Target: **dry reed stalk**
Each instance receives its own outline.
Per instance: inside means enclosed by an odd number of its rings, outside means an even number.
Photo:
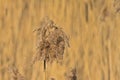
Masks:
[[[67,44],[68,47],[69,45],[69,40],[65,33],[63,32],[61,28],[57,27],[52,20],[51,20],[47,17],[45,17],[41,23],[40,27],[39,28],[35,30],[37,34],[37,46],[36,53],[33,58],[32,64],[33,64],[37,61],[40,60],[44,61],[45,78],[45,80],[47,80],[46,67],[46,63],[49,62],[51,63],[56,60],[57,62],[61,62],[63,58],[64,50]]]
[[[39,60],[43,60],[44,62],[44,69],[46,69],[46,62],[50,62],[52,63],[55,59],[57,62],[61,62],[63,58],[64,50],[67,44],[68,47],[69,45],[69,40],[65,33],[63,32],[61,28],[57,27],[52,20],[51,20],[47,17],[45,17],[41,23],[40,27],[37,29],[33,31],[36,31],[37,35],[37,50],[36,48],[37,53],[34,55],[32,63],[34,64],[35,62]]]
[[[25,80],[24,76],[21,75],[18,70],[15,66],[11,66],[9,67],[9,71],[11,79],[12,80]]]

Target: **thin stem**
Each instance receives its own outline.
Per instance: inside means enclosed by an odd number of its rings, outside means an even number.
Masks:
[[[47,76],[46,65],[46,60],[44,60],[44,68],[45,76],[45,80],[47,80]]]
[[[46,60],[44,60],[44,72],[46,69]]]

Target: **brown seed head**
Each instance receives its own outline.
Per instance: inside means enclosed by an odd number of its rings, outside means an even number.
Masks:
[[[62,29],[56,26],[53,21],[48,18],[45,18],[41,23],[40,29],[39,27],[37,30],[35,30],[37,33],[37,52],[34,57],[33,59],[33,63],[38,60],[46,60],[48,62],[53,62],[55,60],[59,61],[58,62],[62,60],[63,58],[64,50],[67,44],[69,47],[69,40],[65,33],[62,31]]]
[[[11,80],[25,80],[25,78],[19,73],[18,69],[14,66],[10,66],[9,68],[9,72],[10,74]]]

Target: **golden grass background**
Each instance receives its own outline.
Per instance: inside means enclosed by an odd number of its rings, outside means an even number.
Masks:
[[[45,16],[49,16],[49,18],[53,20],[57,25],[62,27],[65,32],[69,35],[70,39],[70,48],[69,48],[65,51],[63,63],[62,65],[54,63],[52,64],[48,64],[47,69],[47,74],[48,80],[52,77],[56,79],[57,80],[65,80],[64,76],[65,72],[72,68],[76,68],[77,72],[77,79],[80,80],[119,80],[120,78],[120,23],[120,17],[119,13],[115,12],[116,8],[113,7],[114,3],[115,0],[0,0],[0,80],[10,80],[10,76],[8,72],[8,65],[12,64],[13,63],[17,66],[20,72],[24,75],[26,80],[44,80],[44,77],[43,62],[38,62],[33,66],[29,65],[33,56],[35,52],[35,36],[33,32],[33,30],[39,26],[40,22]],[[115,5],[119,4],[117,2]]]

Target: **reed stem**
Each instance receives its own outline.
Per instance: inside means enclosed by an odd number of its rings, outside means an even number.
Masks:
[[[45,80],[47,80],[47,76],[46,65],[46,60],[44,60],[44,68],[45,76]]]

